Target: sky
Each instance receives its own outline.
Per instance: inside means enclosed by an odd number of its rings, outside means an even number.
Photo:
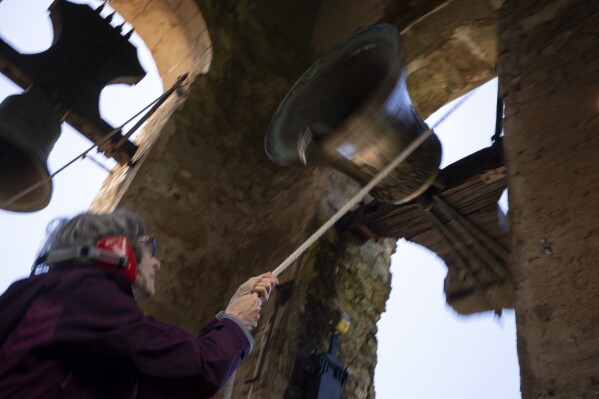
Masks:
[[[447,270],[443,261],[426,248],[402,239],[398,243],[391,265],[392,277],[392,292],[378,326],[378,363],[375,373],[375,389],[378,399],[408,398],[413,399],[435,398],[456,399],[507,399],[520,398],[519,381],[519,369],[517,359],[515,317],[513,310],[505,310],[500,318],[489,312],[466,316],[459,315],[446,304],[443,292],[443,281]],[[497,79],[478,87],[473,95],[435,130],[442,143],[443,149],[442,168],[482,148],[489,146],[494,132],[497,89]],[[429,126],[441,118],[459,99],[444,106],[427,119]],[[500,207],[507,213],[507,192],[500,198]]]
[[[375,390],[377,399],[407,398],[412,399],[438,398],[453,399],[520,399],[514,310],[506,310],[500,318],[488,312],[471,316],[460,316],[446,304],[442,288],[447,266],[434,253],[416,244],[400,240],[391,264],[392,278],[392,292],[378,326],[378,363],[375,373]],[[0,293],[13,281],[27,276],[45,235],[45,227],[54,218],[71,216],[86,210],[107,176],[107,171],[90,160],[83,160],[76,163],[55,177],[53,197],[48,207],[37,212],[21,214],[0,210]],[[435,131],[443,144],[442,167],[491,144],[490,139],[494,132],[497,84],[494,80],[484,85]],[[52,39],[51,25],[46,10],[52,0],[0,0],[0,37],[23,53],[34,53],[42,51],[50,46]],[[141,62],[148,75],[137,86],[110,85],[101,93],[100,108],[102,116],[114,126],[119,125],[163,92],[152,57],[140,38],[135,33],[132,40],[137,47]],[[49,158],[49,170],[54,171],[90,146],[91,142],[64,123],[62,134]],[[23,91],[0,74],[0,100]],[[448,104],[426,120],[431,125],[442,116],[452,104]],[[114,166],[114,162],[92,151],[93,157],[107,168]],[[94,9],[101,2],[77,0],[72,2],[93,4]],[[505,194],[499,203],[507,211],[507,199]],[[112,24],[120,24],[122,20],[117,15]]]
[[[0,271],[0,292],[4,291],[13,280],[27,276],[45,235],[45,227],[55,218],[72,216],[87,210],[107,175],[106,170],[88,159],[77,162],[56,176],[53,182],[53,194],[49,206],[42,210],[31,213],[17,213],[0,210],[0,264],[3,265]],[[47,9],[53,0],[2,0],[0,4],[0,37],[22,53],[36,53],[46,50],[52,43],[53,35]],[[103,90],[100,99],[100,111],[103,118],[114,127],[120,125],[162,93],[162,84],[159,79],[159,75],[151,54],[139,36],[134,33],[131,40],[138,48],[140,61],[148,76],[135,86],[121,85],[110,85]],[[91,146],[91,142],[67,124],[63,124],[61,136],[49,157],[48,166],[51,173],[71,160]],[[22,93],[22,89],[0,74],[0,101],[10,95]],[[116,163],[93,150],[88,154],[107,168],[112,168]],[[102,2],[77,0],[71,2],[92,4],[95,9]],[[119,25],[123,20],[117,15],[113,20],[112,25]],[[101,15],[108,15],[111,11],[106,8]],[[127,24],[122,32],[127,32],[131,28]]]

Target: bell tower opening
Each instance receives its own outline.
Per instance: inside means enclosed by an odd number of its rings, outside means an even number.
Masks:
[[[391,262],[392,288],[386,308],[378,324],[378,362],[375,371],[375,386],[377,397],[412,397],[416,398],[439,397],[481,397],[497,399],[519,397],[519,370],[516,347],[515,315],[513,309],[504,309],[500,317],[490,311],[466,316],[459,314],[447,304],[443,288],[447,267],[443,260],[433,252],[422,246],[400,238]],[[490,145],[495,123],[495,103],[497,95],[497,78],[477,88],[471,98],[436,130],[443,145],[442,168]],[[427,123],[434,124],[452,104],[443,107],[427,119]],[[508,206],[504,195],[499,207]],[[453,367],[456,361],[460,358],[458,367]]]
[[[116,127],[148,104],[174,83],[179,76],[188,73],[188,83],[198,75],[207,72],[212,58],[211,43],[203,17],[194,0],[183,0],[175,3],[167,1],[145,1],[133,3],[126,1],[113,0],[109,4],[96,0],[72,0],[77,4],[86,4],[95,9],[104,4],[103,17],[113,14],[111,26],[123,25],[124,32],[135,29],[130,39],[136,47],[141,63],[147,74],[135,87],[119,84],[107,85],[100,95],[100,115]],[[54,189],[52,199],[46,208],[34,213],[21,214],[0,210],[0,223],[5,231],[11,231],[16,240],[0,242],[0,251],[8,256],[3,261],[13,266],[0,273],[0,289],[4,289],[14,280],[28,275],[31,260],[44,236],[45,226],[56,217],[72,215],[87,210],[99,191],[121,185],[123,180],[119,176],[129,175],[133,169],[125,166],[116,166],[116,162],[92,151],[83,161],[79,161],[53,178]],[[47,50],[55,39],[52,24],[48,16],[48,7],[52,4],[52,0],[24,3],[17,0],[5,0],[0,3],[0,15],[1,37],[18,51],[27,54],[34,54]],[[91,145],[90,141],[64,123],[62,134],[48,157],[48,167],[51,174]],[[184,98],[175,98],[165,104],[132,139],[143,150],[149,148],[158,137],[161,127]],[[8,96],[22,93],[24,90],[1,74],[0,79],[0,100]],[[124,127],[129,128],[134,121]]]

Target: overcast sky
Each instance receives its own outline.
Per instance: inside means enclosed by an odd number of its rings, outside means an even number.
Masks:
[[[400,241],[392,261],[392,293],[379,325],[379,362],[375,372],[375,387],[378,399],[408,398],[503,399],[519,398],[519,374],[516,354],[514,311],[506,310],[500,319],[489,312],[467,317],[457,315],[445,302],[442,288],[447,266],[436,255],[416,244]],[[87,209],[107,173],[91,161],[81,161],[55,177],[52,201],[48,207],[38,212],[22,214],[0,211],[0,292],[4,291],[11,282],[28,274],[49,221],[58,216],[70,216]],[[480,88],[461,108],[436,130],[443,144],[443,166],[490,144],[495,118],[496,80]],[[51,26],[45,12],[51,0],[2,0],[0,4],[0,36],[22,52],[34,53],[44,51],[52,42]],[[142,63],[149,75],[134,88],[122,85],[111,86],[103,91],[100,107],[103,117],[114,125],[120,124],[160,94],[162,89],[155,66],[144,44],[137,43]],[[49,167],[52,172],[91,145],[82,135],[63,124],[63,134],[49,158]],[[0,75],[0,99],[23,91]],[[109,168],[115,164],[100,155],[94,156]],[[444,113],[443,109],[428,119],[430,125]],[[508,206],[504,197],[503,206]]]

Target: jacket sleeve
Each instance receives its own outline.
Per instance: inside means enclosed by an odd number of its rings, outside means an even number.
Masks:
[[[108,359],[133,370],[138,376],[142,385],[141,398],[144,389],[173,398],[198,397],[210,397],[220,388],[251,349],[252,343],[246,331],[229,317],[214,318],[197,338],[174,326],[160,322],[142,313],[132,297],[118,288],[115,282],[101,275],[94,275],[86,278],[65,297],[62,313],[55,330],[55,340],[80,348],[93,356]],[[152,397],[161,395],[147,394]]]

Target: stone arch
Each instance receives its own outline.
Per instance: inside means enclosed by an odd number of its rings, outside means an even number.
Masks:
[[[163,84],[163,91],[168,90],[182,74],[189,74],[185,84],[189,85],[197,75],[208,73],[212,60],[212,44],[204,17],[194,0],[112,0],[109,5],[130,24],[143,40],[150,51],[155,62]],[[126,166],[116,166],[111,174],[106,180],[91,206],[92,211],[109,211],[115,208],[139,168],[133,168]],[[172,95],[148,121],[135,140],[139,148],[133,160],[143,160],[143,156],[156,141],[176,108],[184,101],[184,97]]]
[[[181,75],[188,74],[187,84],[192,81],[196,75],[208,72],[212,59],[212,47],[206,24],[203,15],[194,0],[114,0],[109,3],[127,22],[131,24],[149,49],[153,57],[162,80],[164,91],[168,90]],[[139,136],[139,144],[143,151],[154,142],[159,132],[180,101],[173,97],[153,116],[154,121]]]
[[[136,31],[143,39],[153,55],[165,88],[169,87],[176,81],[177,77],[185,73],[189,73],[192,79],[195,75],[207,72],[212,59],[211,43],[207,28],[202,14],[196,3],[192,0],[114,0],[109,3],[124,19],[134,27]]]

